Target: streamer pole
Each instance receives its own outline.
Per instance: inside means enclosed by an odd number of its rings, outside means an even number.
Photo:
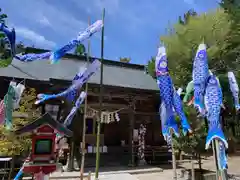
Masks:
[[[82,141],[82,147],[81,154],[82,156],[81,161],[80,178],[82,180],[83,180],[84,172],[85,155],[86,147],[86,139],[85,141],[86,135],[86,125],[87,113],[87,109],[88,101],[87,103],[88,91],[88,82],[86,82],[85,89],[86,94],[84,108],[84,117],[83,124]],[[87,55],[87,66],[89,66],[90,49],[91,48],[90,45],[90,39],[88,40]],[[88,21],[89,27],[90,25],[90,18],[89,16]]]
[[[177,176],[176,165],[176,161],[175,150],[173,142],[173,132],[171,129],[171,138],[170,136],[171,140],[172,156],[172,161],[173,175],[173,180],[177,180]]]
[[[99,103],[99,111],[97,125],[97,132],[96,153],[96,163],[95,176],[95,180],[98,180],[99,172],[100,154],[99,148],[100,144],[100,136],[101,124],[101,120],[100,118],[102,113],[102,109],[103,93],[103,68],[104,50],[104,31],[105,25],[104,21],[105,15],[105,7],[103,10],[102,17],[103,25],[102,29],[101,42],[101,64],[100,81],[100,86]]]

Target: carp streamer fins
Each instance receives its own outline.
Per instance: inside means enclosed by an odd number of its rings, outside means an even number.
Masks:
[[[82,91],[75,103],[75,105],[71,110],[64,122],[65,127],[66,126],[69,126],[71,123],[77,111],[80,107],[80,106],[84,101],[87,94],[86,93]]]

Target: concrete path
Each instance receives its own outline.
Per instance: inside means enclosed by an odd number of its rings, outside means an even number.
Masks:
[[[168,180],[172,179],[173,175],[172,168],[168,169],[163,167],[161,168],[154,167],[146,169],[142,169],[114,170],[112,172],[110,168],[108,172],[101,172],[99,178],[99,180],[160,180],[158,179],[164,180]],[[228,172],[230,174],[240,174],[240,170],[239,166],[240,162],[240,156],[230,156],[228,159],[228,163],[229,167]],[[56,179],[75,180],[79,179],[79,172],[68,172],[60,173],[62,172],[57,172],[53,174],[52,174],[50,179]],[[207,157],[206,160],[202,160],[202,168],[210,170],[215,171],[215,163],[213,157]],[[190,169],[191,166],[190,163],[184,163],[178,168],[177,173],[179,178],[180,172],[182,168]],[[195,164],[195,167],[198,168],[198,164]],[[93,176],[91,180],[94,180],[94,176]]]
[[[141,174],[145,174],[145,173],[149,174],[158,172],[158,173],[163,171],[160,167],[146,166],[141,167],[141,166],[137,168],[135,168],[119,167],[117,171],[117,169],[112,167],[106,168],[102,168],[100,171],[100,177],[107,177],[116,176],[117,179],[117,177],[126,176],[131,177],[136,179],[138,177],[133,175]],[[80,177],[80,173],[79,171],[76,171],[72,172],[55,172],[51,174],[50,179],[79,179]],[[88,174],[89,173],[84,173],[84,176],[87,176]],[[86,172],[90,171],[88,170],[84,171]],[[94,174],[94,172],[91,173]],[[126,180],[128,180],[127,178]],[[129,180],[131,180],[130,178]]]
[[[162,180],[168,180],[172,179],[173,175],[172,169],[164,169],[163,167],[163,172],[150,173],[140,174],[134,175],[140,180],[157,180],[161,179]],[[240,163],[240,156],[235,155],[233,156],[228,157],[228,174],[238,175],[239,177],[240,173],[240,167],[239,169]],[[215,171],[215,163],[214,158],[212,155],[211,157],[207,157],[206,160],[202,160],[202,168],[207,170],[214,171]],[[182,163],[178,169],[177,171],[178,177],[178,179],[180,175],[180,171],[182,168],[191,169],[191,164],[189,163]],[[198,168],[198,164],[195,164],[195,168]]]
[[[173,176],[172,170],[164,170],[163,172],[159,173],[154,173],[140,174],[134,176],[139,180],[171,180]]]
[[[137,180],[139,179],[135,176],[128,173],[109,173],[101,174],[100,172],[99,176],[99,180]],[[51,175],[50,180],[58,179],[65,180],[79,180],[80,176],[79,178],[79,172],[64,172],[66,173],[59,174],[55,173],[54,175],[56,176],[52,176]],[[91,180],[94,180],[94,175],[92,175],[91,178]]]
[[[99,180],[139,180],[138,178],[128,173],[121,173],[119,174],[107,174],[103,175],[105,174],[99,176]],[[94,176],[90,179],[94,180]]]

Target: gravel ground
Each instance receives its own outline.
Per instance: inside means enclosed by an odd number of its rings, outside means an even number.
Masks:
[[[163,172],[153,173],[144,174],[140,174],[134,175],[140,180],[160,180],[158,179],[164,180],[168,180],[172,179],[173,175],[173,173],[171,169],[166,169],[168,170],[163,170]],[[228,173],[231,174],[240,175],[240,167],[239,169],[240,163],[240,156],[230,156],[228,159],[228,164],[229,168],[228,169]],[[214,159],[213,157],[209,157],[205,160],[203,160],[202,168],[205,169],[215,171],[215,164]],[[185,163],[180,165],[183,167],[189,169],[191,168],[191,164],[189,163]],[[177,171],[179,178],[181,168],[180,167]],[[198,165],[195,165],[195,167],[198,167]]]

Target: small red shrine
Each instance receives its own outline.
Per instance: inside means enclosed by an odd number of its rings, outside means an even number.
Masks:
[[[56,134],[58,133],[66,136],[71,137],[73,133],[67,128],[62,124],[55,120],[47,113],[35,121],[27,125],[20,129],[15,132],[18,136],[25,133],[32,132],[32,150],[28,160],[25,163],[23,169],[24,173],[29,173],[36,174],[38,173],[49,174],[57,170],[58,165],[56,155],[56,142],[55,144]]]

